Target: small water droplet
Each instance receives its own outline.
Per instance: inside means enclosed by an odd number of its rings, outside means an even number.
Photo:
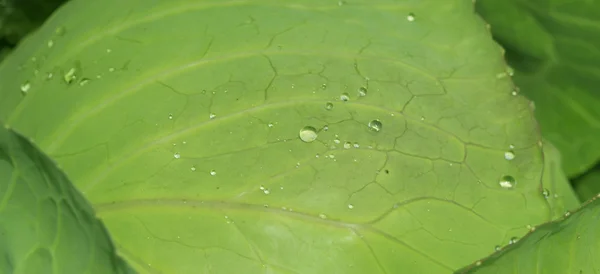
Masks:
[[[265,190],[264,188],[263,193],[267,195],[270,194],[270,190],[266,189]]]
[[[515,158],[515,154],[512,151],[508,151],[504,153],[504,157],[505,159],[511,161],[509,160],[513,160]]]
[[[352,146],[353,145],[349,142],[345,142],[343,146],[345,149],[350,149]]]
[[[564,216],[565,218],[570,216],[571,214],[571,212],[570,211],[566,211],[564,214]]]
[[[52,48],[54,44],[54,41],[52,40],[48,40],[47,44],[48,48]]]
[[[333,108],[333,103],[329,102],[327,104],[326,102],[325,109],[328,110],[332,110]]]
[[[196,171],[196,167],[192,166],[190,169],[192,170],[190,171]]]
[[[211,170],[210,173],[211,176],[215,176],[217,174],[215,170]]]
[[[544,188],[542,192],[543,197],[546,199],[548,199],[550,195],[550,191],[546,188]]]
[[[340,96],[340,100],[345,101],[349,101],[350,99],[349,94],[347,93],[342,93]]]
[[[415,21],[415,15],[414,13],[410,13],[407,15],[407,19],[410,23],[411,22]]]
[[[48,80],[53,78],[53,73],[52,72],[48,72],[47,75],[47,77],[46,77]]]
[[[324,131],[328,131],[329,130],[329,126],[327,125],[326,124],[323,128]]]
[[[353,146],[354,148],[358,148],[361,146],[357,143],[354,143]]]
[[[321,213],[319,214],[319,218],[323,219],[327,219],[327,216],[325,214]]]
[[[65,82],[68,84],[72,83],[77,77],[77,69],[74,67],[72,67],[65,73],[63,77]]]
[[[321,86],[321,89],[325,90],[327,88],[327,84],[325,83],[324,82]]]
[[[115,70],[115,68],[113,67],[111,67],[107,70],[110,72],[114,72]]]
[[[88,78],[82,78],[79,83],[80,86],[83,86],[89,83],[90,81],[90,79]]]
[[[269,123],[268,126],[270,128],[271,128],[275,125],[273,123]]]
[[[499,245],[496,245],[494,248],[495,251],[499,251],[503,248]]]
[[[516,182],[515,178],[509,175],[505,175],[507,176],[504,176],[500,179],[499,184],[502,188],[511,189],[515,187],[516,183]]]
[[[66,32],[66,28],[63,26],[56,28],[55,33],[55,34],[59,36],[63,36]]]
[[[172,120],[173,118],[173,114],[169,113],[168,118],[168,119]]]
[[[31,86],[30,82],[27,81],[20,86],[20,90],[24,93],[28,93],[29,89],[30,91]]]
[[[513,237],[509,240],[509,244],[515,244],[518,240],[518,238],[517,237]]]
[[[338,136],[339,135],[336,135],[334,141],[335,144],[340,144],[341,142]]]
[[[508,66],[506,72],[507,70],[508,75],[512,77],[513,75],[514,77],[514,69],[512,67]]]
[[[174,158],[176,159],[180,159],[181,156],[180,153],[174,153]]]
[[[212,113],[209,114],[209,119],[214,119],[216,116],[216,114]]]
[[[382,129],[382,124],[380,120],[376,119],[374,120],[373,120],[368,123],[368,127],[373,131],[378,132]]]
[[[348,204],[348,208],[351,209],[355,208],[354,207],[352,204]]]
[[[363,97],[367,95],[367,88],[365,87],[361,87],[358,89],[358,93],[360,97]]]
[[[318,136],[317,131],[314,127],[310,126],[304,126],[299,132],[299,136],[302,141],[305,142],[309,143],[314,141],[316,140]]]
[[[110,53],[113,51],[109,48],[107,48],[106,51],[106,53]]]

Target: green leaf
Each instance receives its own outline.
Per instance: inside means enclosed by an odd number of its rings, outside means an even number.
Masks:
[[[589,199],[594,196],[600,193],[600,165],[598,165],[581,176],[573,180],[573,184],[574,188],[580,199],[585,200]]]
[[[561,168],[561,156],[559,151],[553,144],[546,140],[543,142],[544,164],[544,175],[543,177],[542,192],[553,209],[554,218],[560,218],[566,211],[578,209],[581,204],[579,199],[575,193],[569,181]]]
[[[141,273],[408,273],[449,273],[493,251],[494,246],[526,233],[528,225],[553,220],[555,209],[542,194],[543,169],[541,140],[527,99],[512,95],[512,81],[495,77],[506,68],[500,49],[474,10],[471,0],[437,1],[277,1],[155,1],[151,6],[145,1],[97,1],[71,1],[60,9],[37,33],[18,47],[0,67],[0,117],[33,139],[60,164],[94,206],[126,259]]]
[[[600,213],[600,195],[591,200],[579,210],[573,213],[567,213],[563,219],[533,228],[531,233],[507,247],[497,252],[485,259],[479,261],[457,272],[458,273],[473,274],[478,273],[482,274],[489,273],[499,274],[506,273],[546,273],[550,274],[577,273],[598,273],[600,269],[598,262],[600,255],[600,239],[597,234],[600,229],[599,217]]]
[[[102,223],[95,218],[93,210],[86,200],[77,192],[64,174],[53,162],[26,139],[8,128],[0,126],[0,272],[17,274],[48,273],[133,273],[120,258],[115,255],[115,249]]]
[[[506,49],[506,56],[510,65],[515,68],[514,80],[524,94],[535,102],[537,118],[540,124],[543,136],[557,146],[563,157],[563,167],[569,177],[577,176],[593,166],[600,160],[600,143],[597,138],[600,134],[600,93],[596,92],[600,84],[600,42],[599,30],[600,12],[600,1],[538,0],[510,0],[506,1],[482,0],[477,2],[477,10],[491,26],[494,36]]]

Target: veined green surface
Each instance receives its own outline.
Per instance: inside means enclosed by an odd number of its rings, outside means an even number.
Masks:
[[[24,138],[8,128],[0,127],[0,273],[13,274],[73,273],[132,273],[120,258],[115,255],[115,249],[104,226],[94,215],[92,208],[51,160]]]
[[[600,269],[599,257],[600,259],[600,239],[597,234],[600,228],[600,193],[575,213],[566,212],[563,219],[534,228],[530,234],[491,256],[459,271],[456,273],[492,273],[496,274],[513,273],[543,273],[552,274],[575,273],[598,273]]]
[[[600,1],[540,0],[509,0],[505,1],[479,0],[477,4],[478,11],[491,26],[494,36],[507,50],[508,63],[515,68],[514,80],[524,94],[535,102],[536,114],[543,136],[557,146],[563,157],[563,168],[569,177],[580,175],[600,162],[600,143],[598,139],[600,132],[600,94],[597,90],[600,85],[600,23]]]
[[[61,8],[36,34],[28,39],[0,66],[0,117],[26,134],[57,160],[94,206],[124,256],[142,273],[413,273],[449,273],[493,251],[495,246],[527,232],[527,225],[552,220],[556,210],[543,196],[541,141],[527,100],[513,94],[510,79],[496,77],[506,69],[500,50],[473,9],[472,1],[179,1],[73,1]]]

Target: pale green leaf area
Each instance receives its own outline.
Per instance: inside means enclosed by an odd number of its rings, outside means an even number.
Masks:
[[[93,205],[108,228],[121,254],[141,273],[450,273],[493,252],[495,246],[527,233],[527,227],[554,219],[554,204],[543,197],[541,140],[527,99],[513,95],[511,79],[495,77],[507,69],[500,50],[469,0],[419,1],[190,1],[73,1],[63,6],[36,34],[26,39],[0,67],[0,117],[27,135],[56,160]]]
[[[560,218],[566,211],[570,211],[578,209],[581,206],[580,199],[575,192],[561,167],[562,161],[560,151],[550,142],[545,139],[543,143],[544,163],[543,188],[542,192],[550,204],[553,209],[555,218]]]
[[[514,80],[522,93],[535,102],[535,111],[543,136],[555,144],[563,156],[563,168],[570,178],[581,174],[595,165],[600,159],[600,143],[597,138],[600,134],[600,93],[597,92],[600,85],[600,26],[600,1],[540,0],[512,0],[504,1],[482,0],[477,2],[478,11],[492,27],[493,36],[507,49],[507,57],[509,64],[515,68]]]
[[[597,234],[600,229],[600,200],[599,195],[588,202],[580,209],[573,213],[567,213],[559,220],[533,228],[529,234],[522,239],[515,239],[514,243],[496,252],[487,258],[479,261],[457,272],[458,273],[479,273],[483,274],[490,273],[498,274],[507,273],[529,273],[534,274],[538,273],[551,274],[578,273],[582,274],[600,272],[600,239]]]
[[[50,159],[23,137],[8,128],[0,127],[0,273],[13,274],[76,273],[133,273],[125,264],[122,259],[116,256],[115,249],[104,226],[94,215],[93,209]]]

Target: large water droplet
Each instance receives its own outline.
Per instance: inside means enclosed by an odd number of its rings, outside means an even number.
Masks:
[[[373,120],[368,123],[368,127],[373,131],[378,132],[382,129],[382,124],[380,120],[376,119],[374,120]]]
[[[350,99],[349,94],[347,93],[342,93],[340,96],[340,100],[345,101],[349,101]]]
[[[299,132],[299,136],[302,141],[307,143],[312,142],[316,140],[318,136],[317,131],[314,127],[310,126],[304,126]]]
[[[31,87],[30,81],[29,83],[28,81],[24,83],[20,86],[21,91],[26,94],[30,89]]]
[[[511,189],[515,187],[516,183],[516,182],[515,178],[509,175],[505,175],[507,176],[504,176],[500,179],[499,184],[502,188]]]
[[[325,108],[327,110],[332,110],[333,108],[333,104],[331,102],[327,102],[329,103],[326,103]]]
[[[550,195],[550,191],[546,188],[544,188],[542,192],[543,197],[546,199],[548,199]]]
[[[504,153],[504,157],[506,160],[510,160],[509,161],[514,159],[515,157],[515,156],[514,152],[510,151],[508,151]]]
[[[407,19],[410,23],[411,22],[415,21],[415,15],[414,13],[410,13],[407,15]]]
[[[367,95],[367,91],[366,87],[361,87],[358,89],[358,93],[360,97],[363,97]]]

